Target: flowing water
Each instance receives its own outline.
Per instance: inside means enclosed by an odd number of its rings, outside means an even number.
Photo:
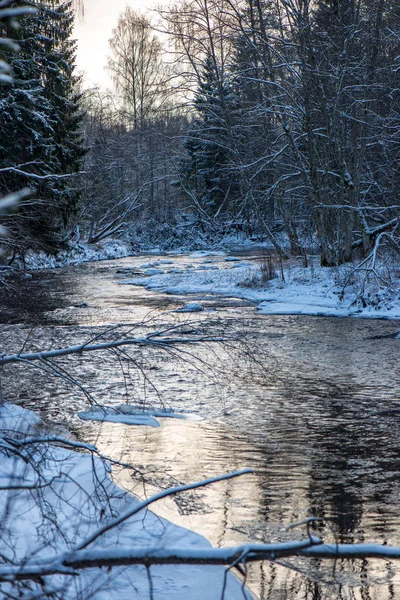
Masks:
[[[214,296],[200,298],[207,310],[196,315],[172,312],[190,300],[199,300],[199,296],[173,296],[117,283],[139,267],[157,257],[134,257],[32,274],[32,278],[13,282],[0,302],[2,350],[8,352],[59,347],[84,342],[108,331],[108,336],[136,335],[169,325],[226,336],[227,343],[184,346],[185,354],[144,348],[128,349],[132,360],[109,352],[67,357],[58,362],[69,374],[69,380],[51,377],[32,367],[11,366],[3,369],[2,396],[36,410],[51,424],[69,428],[81,440],[93,442],[105,453],[136,465],[140,474],[114,471],[118,484],[142,497],[161,487],[194,481],[243,467],[252,467],[255,473],[153,506],[162,516],[205,535],[214,545],[239,544],[250,540],[270,542],[302,537],[303,529],[284,531],[287,526],[310,515],[325,518],[316,528],[327,541],[385,543],[400,546],[400,374],[398,356],[400,340],[380,337],[397,330],[397,322],[298,316],[260,316],[251,302]],[[389,561],[365,560],[337,562],[296,559],[284,564],[258,563],[249,566],[248,585],[260,600],[377,599],[400,598],[400,565]],[[76,412],[87,407],[87,399],[71,378],[98,402],[115,405],[124,402],[162,404],[204,416],[203,422],[163,419],[159,429],[110,423],[80,421]],[[203,261],[185,256],[163,257],[157,260],[173,261],[173,268],[192,269]],[[217,268],[223,259],[214,257]]]

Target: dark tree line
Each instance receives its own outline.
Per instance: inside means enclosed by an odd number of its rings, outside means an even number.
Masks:
[[[160,13],[163,32],[169,39],[168,53],[163,52],[149,21],[129,9],[123,13],[113,34],[109,64],[116,87],[115,105],[107,131],[101,126],[104,148],[112,155],[107,164],[118,163],[118,169],[110,168],[106,183],[98,176],[89,176],[89,186],[96,182],[97,211],[107,196],[106,207],[117,197],[122,222],[126,216],[124,200],[120,205],[121,176],[140,205],[134,219],[145,224],[150,214],[153,222],[181,225],[185,221],[198,225],[198,231],[239,229],[264,234],[281,254],[305,255],[308,245],[320,247],[322,265],[332,266],[364,257],[374,264],[376,249],[385,246],[398,250],[400,98],[399,94],[400,52],[400,6],[392,0],[180,0]],[[88,159],[92,174],[101,147],[97,133],[95,144]],[[284,243],[277,231],[284,231]]]

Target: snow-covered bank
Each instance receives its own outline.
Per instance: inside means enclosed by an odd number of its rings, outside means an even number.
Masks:
[[[33,439],[45,437],[39,420],[32,412],[4,402],[0,407],[0,491],[2,498],[0,505],[0,523],[3,531],[0,545],[1,563],[27,566],[51,559],[55,560],[57,556],[76,548],[96,530],[108,521],[138,505],[138,500],[120,489],[112,482],[107,464],[98,458],[46,443],[35,443]],[[143,565],[106,569],[90,569],[81,571],[79,576],[63,575],[46,576],[43,583],[30,582],[31,596],[35,590],[40,597],[40,590],[54,590],[55,596],[64,599],[90,598],[94,600],[148,600],[219,600],[223,587],[224,567],[193,565],[177,565],[151,566],[150,574]],[[108,550],[111,554],[113,548],[154,548],[160,549],[178,548],[192,550],[211,547],[206,539],[190,531],[174,525],[146,510],[139,513],[117,527],[107,531],[89,546],[95,550]],[[237,600],[244,598],[240,582],[231,574],[227,580],[226,598]],[[12,581],[0,583],[0,590],[4,593],[16,594],[18,582]],[[16,451],[17,440],[25,442]]]
[[[190,239],[184,246],[176,243],[171,246],[167,244],[154,245],[149,242],[142,243],[139,238],[131,241],[109,238],[95,244],[89,244],[85,242],[75,242],[66,250],[60,251],[53,255],[42,252],[29,251],[24,255],[24,260],[18,259],[15,264],[25,269],[34,270],[63,267],[69,265],[75,265],[85,262],[94,262],[104,260],[117,259],[140,254],[147,255],[158,255],[166,253],[177,254],[182,254],[192,251],[196,255],[208,255],[212,247],[215,254],[221,254],[233,247],[240,247],[244,249],[262,248],[271,249],[267,243],[256,242],[242,236],[229,235],[221,239],[217,238],[207,243],[199,239]]]
[[[126,275],[141,275],[121,282],[127,284],[142,285],[148,288],[175,294],[198,294],[198,301],[204,294],[217,294],[245,299],[257,303],[259,312],[266,314],[296,314],[329,316],[400,319],[400,269],[396,265],[372,272],[357,268],[356,264],[330,268],[320,268],[318,256],[310,257],[309,267],[302,266],[302,261],[294,259],[284,262],[281,269],[270,249],[245,241],[236,250],[242,253],[241,257],[228,254],[222,247],[205,250],[197,250],[189,254],[183,249],[171,251],[169,256],[164,259],[158,256],[163,251],[156,247],[139,257],[130,244],[117,240],[106,240],[96,245],[78,245],[69,251],[53,256],[41,254],[27,254],[24,266],[30,269],[52,268],[85,262],[129,257],[135,255],[135,269],[125,268]],[[268,255],[272,257],[272,277],[266,277],[266,266],[265,259]],[[196,303],[178,309],[179,312],[191,312]],[[253,256],[243,258],[243,254]],[[197,303],[199,312],[202,307]]]
[[[136,254],[135,250],[130,243],[119,240],[108,239],[96,244],[79,243],[72,246],[67,250],[61,251],[54,255],[50,255],[43,252],[37,252],[29,251],[24,258],[24,267],[29,270],[33,270],[63,267],[67,265],[74,265],[86,262],[91,262],[103,260],[122,258]]]
[[[123,280],[122,284],[142,285],[148,288],[175,294],[197,294],[200,302],[202,295],[215,294],[246,299],[258,303],[258,310],[264,314],[297,314],[329,316],[400,319],[399,282],[394,281],[391,285],[380,285],[379,280],[375,278],[363,279],[364,274],[356,271],[355,266],[345,266],[334,268],[324,268],[314,265],[304,268],[299,261],[289,261],[283,265],[283,279],[281,269],[276,266],[273,278],[265,282],[262,263],[257,261],[250,262],[236,257],[227,257],[216,267],[216,260],[210,265],[205,253],[196,253],[189,256],[195,264],[188,265],[185,269],[169,269],[163,273]]]

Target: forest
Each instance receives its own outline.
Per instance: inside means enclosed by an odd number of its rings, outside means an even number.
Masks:
[[[188,600],[394,598],[400,589],[393,565],[400,556],[395,493],[399,461],[396,437],[398,378],[394,345],[400,336],[391,319],[400,319],[400,3],[395,0],[172,0],[151,12],[126,6],[112,28],[106,66],[113,88],[87,87],[77,67],[74,24],[85,16],[83,0],[0,0],[0,457],[0,495],[0,596],[5,599],[112,600]],[[212,448],[201,469],[179,472],[157,460],[112,447],[113,434],[92,427],[94,421],[158,428],[169,430],[166,421],[185,422],[168,452],[175,452],[186,435],[199,436],[197,452]],[[213,498],[192,491],[222,485],[225,532],[210,544],[185,521],[175,524],[146,508],[175,495],[180,517],[198,512],[206,523]],[[282,495],[276,506],[274,470],[281,461]],[[162,443],[134,434],[158,456]],[[285,534],[275,531],[269,511],[286,524]],[[121,258],[103,268],[82,262]],[[195,424],[212,415],[211,439],[206,426]],[[86,432],[75,424],[78,417],[91,423]],[[234,503],[245,523],[241,531]],[[375,564],[384,558],[387,573]],[[40,418],[31,411],[38,401]]]
[[[0,193],[6,195],[25,185],[33,192],[8,222],[13,235],[5,241],[8,256],[20,255],[30,248],[53,253],[78,239],[94,243],[111,236],[173,247],[197,238],[215,240],[237,230],[252,238],[267,239],[280,256],[305,256],[310,248],[319,252],[321,265],[329,267],[357,260],[374,269],[378,255],[398,252],[399,122],[399,5],[388,1],[301,0],[228,2],[195,0],[178,2],[160,10],[154,25],[146,15],[127,7],[113,30],[107,67],[114,84],[113,92],[83,88],[74,68],[76,47],[72,37],[74,10],[72,3],[38,2],[39,12],[20,18],[18,30],[12,33],[20,51],[2,50],[11,67],[13,83],[3,79],[1,86],[1,114]],[[3,35],[9,36],[9,25],[4,24]]]

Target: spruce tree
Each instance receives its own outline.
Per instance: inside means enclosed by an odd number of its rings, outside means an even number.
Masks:
[[[203,77],[199,85],[194,104],[197,116],[188,132],[185,144],[189,157],[186,169],[188,182],[201,200],[203,206],[211,216],[217,214],[223,205],[226,210],[232,200],[238,193],[238,183],[235,176],[235,170],[233,132],[232,128],[235,110],[235,105],[232,89],[226,77],[222,78],[217,66],[210,56],[205,61],[203,72]]]
[[[51,104],[53,121],[53,142],[59,168],[58,173],[65,175],[69,174],[73,175],[79,172],[85,152],[81,127],[83,116],[80,106],[81,95],[79,91],[79,78],[74,74],[76,43],[72,38],[74,19],[74,14],[72,8],[72,2],[61,3],[57,0],[47,0],[47,7],[43,11],[45,33],[48,37],[45,61],[46,81],[44,88],[45,96]],[[60,199],[57,204],[58,216],[61,220],[62,232],[66,233],[69,220],[76,210],[79,193],[79,189],[75,178],[71,177],[57,181],[57,193]]]
[[[18,34],[19,53],[9,59],[13,73],[14,84],[0,83],[0,195],[27,184],[32,188],[34,199],[26,206],[21,207],[18,214],[10,223],[16,245],[50,251],[58,248],[66,239],[68,231],[68,222],[76,207],[78,192],[73,174],[79,171],[84,153],[80,127],[82,117],[79,108],[80,97],[76,90],[78,81],[74,73],[75,44],[71,39],[73,16],[70,3],[61,3],[57,0],[31,3],[37,8],[37,13],[21,19],[21,27]]]

